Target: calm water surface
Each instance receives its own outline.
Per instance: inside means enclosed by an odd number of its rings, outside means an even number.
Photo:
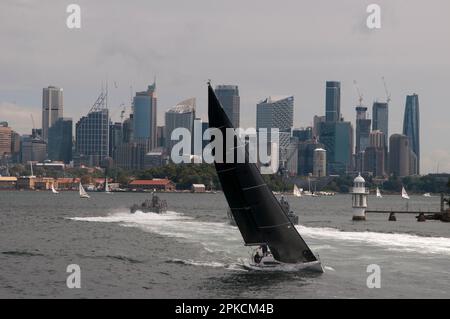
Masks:
[[[349,195],[315,198],[288,198],[292,207],[300,216],[300,232],[315,253],[319,254],[326,269],[325,274],[252,272],[243,269],[242,264],[252,250],[243,246],[239,230],[227,224],[226,211],[227,205],[223,194],[168,193],[159,195],[168,201],[170,212],[164,215],[138,213],[130,215],[127,207],[150,196],[140,193],[91,193],[91,200],[81,200],[76,192],[66,192],[56,195],[46,192],[20,192],[0,191],[0,297],[63,298],[254,298],[364,298],[450,298],[450,224],[433,221],[418,224],[413,215],[397,215],[398,222],[388,222],[386,215],[369,215],[367,222],[351,222],[351,199]],[[406,209],[406,202],[397,196],[385,196],[382,200],[369,196],[369,208]],[[439,210],[439,197],[427,198],[413,195],[408,204],[410,210]],[[66,266],[77,263],[81,268],[81,289],[68,289],[66,285]],[[371,263],[381,266],[381,289],[369,289],[366,284],[367,268]]]

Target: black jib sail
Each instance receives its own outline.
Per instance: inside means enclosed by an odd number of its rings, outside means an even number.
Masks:
[[[226,128],[234,129],[231,123],[220,104],[210,84],[208,84],[208,107],[209,127],[220,129],[223,137],[223,162],[215,162],[215,167],[225,195],[236,223],[241,233],[246,245],[254,245],[267,244],[276,260],[286,263],[313,262],[317,260],[290,220],[273,194],[265,183],[256,165],[248,162],[248,151],[245,150],[246,163],[226,162]],[[237,147],[232,150],[236,152]]]

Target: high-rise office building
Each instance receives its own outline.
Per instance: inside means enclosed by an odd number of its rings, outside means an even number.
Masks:
[[[326,176],[327,173],[326,168],[326,150],[322,148],[317,148],[314,150],[313,157],[313,176],[317,177],[321,177]]]
[[[11,143],[12,129],[9,127],[7,122],[1,122],[0,125],[0,160],[3,156],[8,155],[12,154],[11,153]]]
[[[82,117],[76,124],[76,148],[77,156],[85,159],[85,162],[92,166],[100,166],[104,159],[109,156],[109,127],[110,123],[109,114],[106,104],[106,94],[102,92],[96,102],[87,115]]]
[[[271,128],[277,128],[281,131],[290,131],[293,125],[294,96],[274,97],[271,96],[261,101],[257,105],[257,110],[256,129],[259,130],[262,128],[266,128],[269,134]]]
[[[157,141],[157,106],[156,83],[154,83],[148,87],[147,91],[137,92],[133,102],[133,140],[136,142],[144,145],[147,152],[148,151],[156,147]]]
[[[293,129],[292,134],[292,136],[297,138],[299,142],[304,142],[313,138],[313,128],[311,127],[307,127],[305,128],[297,129]]]
[[[240,101],[239,90],[237,85],[218,85],[215,89],[215,93],[218,99],[226,114],[235,128],[238,128],[240,124]]]
[[[320,131],[321,123],[325,122],[325,116],[319,116],[315,115],[313,119],[313,129],[312,133],[313,137],[318,138],[320,135]]]
[[[196,105],[196,98],[190,98],[179,103],[175,106],[168,110],[165,114],[166,145],[166,148],[169,155],[171,154],[172,148],[178,141],[171,141],[171,135],[174,130],[178,128],[184,128],[188,129],[191,135],[191,154],[193,154],[193,148],[192,148],[194,139],[193,138],[194,125]]]
[[[403,134],[407,136],[409,140],[409,144],[411,149],[416,156],[417,160],[416,165],[417,165],[414,169],[417,174],[421,173],[420,172],[420,123],[419,102],[418,95],[416,94],[406,96],[406,102],[404,115],[403,128]]]
[[[314,169],[314,150],[318,148],[324,148],[323,144],[318,143],[316,137],[311,139],[303,142],[299,142],[298,147],[298,165],[297,169],[298,175],[304,176],[308,176],[313,173]]]
[[[41,139],[36,137],[30,136],[22,136],[21,147],[21,157],[22,163],[26,164],[31,161],[34,162],[43,162],[47,157],[47,143]]]
[[[21,162],[20,161],[21,142],[21,138],[20,134],[14,131],[12,131],[11,134],[11,156],[12,162],[17,163]]]
[[[46,142],[48,139],[48,130],[59,118],[63,116],[63,89],[54,86],[50,86],[43,89],[42,102],[42,137]]]
[[[327,170],[329,174],[344,174],[353,170],[353,128],[350,122],[340,121],[342,122],[327,122],[321,123],[320,133],[321,131],[320,141],[324,146],[324,148],[327,152]]]
[[[411,164],[415,166],[416,157],[409,144],[409,139],[406,135],[400,134],[394,134],[390,136],[389,149],[390,174],[395,175],[400,177],[412,175],[415,173],[411,168]]]
[[[385,145],[388,146],[389,130],[388,131],[389,114],[389,110],[388,103],[376,102],[373,103],[372,112],[373,121],[372,124],[372,130],[380,130],[383,134],[384,132],[385,141]]]
[[[278,128],[279,132],[278,138],[279,142],[279,160],[280,166],[285,168],[288,160],[288,154],[291,154],[290,150],[291,138],[291,131],[293,124],[294,96],[287,96],[277,97],[271,96],[257,103],[257,109],[256,128],[258,132],[262,129],[267,129],[267,134],[268,142],[272,141],[271,130],[273,128]]]
[[[113,158],[113,160],[115,160],[116,150],[123,142],[123,124],[120,122],[114,122],[116,123],[111,123],[109,129],[109,156]]]
[[[371,120],[367,118],[366,112],[368,108],[361,105],[356,107],[356,137],[355,154],[355,158],[356,170],[360,172],[365,171],[364,166],[364,153],[366,149],[369,145],[369,137],[371,126]]]
[[[341,115],[340,111],[341,93],[341,83],[337,81],[326,81],[326,109],[325,116],[327,122],[336,122],[340,121]]]
[[[62,161],[68,165],[72,160],[72,131],[73,123],[71,118],[60,118],[49,128],[48,135],[48,158],[54,161]]]
[[[387,167],[388,166],[387,159],[387,149],[386,147],[384,133],[379,130],[371,131],[369,138],[370,142],[364,153],[364,172],[373,175],[371,176],[381,177],[386,176],[388,170]]]

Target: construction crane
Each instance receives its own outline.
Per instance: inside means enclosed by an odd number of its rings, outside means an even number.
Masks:
[[[361,93],[356,80],[354,80],[353,83],[358,95],[359,106],[362,106],[363,96]]]
[[[386,82],[384,77],[383,75],[382,79],[386,95],[386,103],[389,103],[391,100],[391,93],[388,91]]]
[[[36,127],[35,126],[35,122],[32,114],[30,114],[30,115],[32,122],[32,126],[33,124],[32,128],[35,129]]]

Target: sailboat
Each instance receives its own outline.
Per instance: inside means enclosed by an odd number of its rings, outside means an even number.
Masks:
[[[382,198],[381,192],[380,191],[378,187],[377,186],[376,193],[376,197],[378,198]]]
[[[294,184],[293,191],[293,195],[296,197],[300,197],[302,196],[301,191],[297,186],[298,185]]]
[[[80,181],[79,186],[79,192],[80,198],[90,198],[90,197],[84,189]]]
[[[410,199],[409,195],[407,193],[404,187],[402,187],[402,191],[401,195],[403,199]]]
[[[107,179],[105,179],[105,187],[104,192],[108,194],[112,194],[112,192],[110,190],[109,184]]]
[[[55,194],[59,194],[59,192],[55,189],[54,184],[52,184],[51,189],[52,193]]]
[[[245,268],[253,270],[276,270],[281,269],[298,270],[305,269],[323,272],[321,262],[312,252],[284,211],[276,198],[264,181],[255,163],[249,163],[249,154],[242,141],[234,136],[234,141],[239,145],[230,149],[236,157],[238,148],[245,153],[245,163],[225,162],[214,162],[217,173],[224,193],[237,226],[242,236],[246,246],[259,246],[253,253],[249,261],[243,264]],[[208,84],[208,107],[209,127],[219,129],[226,140],[226,129],[234,128],[220,104],[209,82]],[[227,143],[223,140],[223,154],[227,154]]]
[[[432,197],[430,193],[424,193],[423,196],[426,197]]]

